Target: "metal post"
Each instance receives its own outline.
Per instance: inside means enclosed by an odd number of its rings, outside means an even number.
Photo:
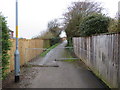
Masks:
[[[20,78],[19,76],[20,74],[20,59],[18,47],[18,0],[16,0],[16,50],[14,54],[15,60],[15,82],[18,82]]]

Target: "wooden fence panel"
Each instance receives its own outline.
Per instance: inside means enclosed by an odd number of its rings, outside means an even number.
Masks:
[[[111,34],[109,35],[102,35],[87,37],[81,37],[73,38],[74,50],[74,51],[76,55],[77,56],[86,63],[87,66],[91,68],[91,70],[105,82],[110,86],[113,87],[119,87],[120,81],[119,82],[120,78],[120,34]]]
[[[30,39],[32,40],[26,39],[19,39],[19,45],[20,59],[20,65],[24,65],[25,63],[25,58],[26,56],[26,60],[29,61],[33,58],[40,54],[42,51],[40,50],[36,51],[38,50],[30,50],[26,53],[29,55],[25,56],[26,52],[26,48],[43,48],[43,40],[39,39],[32,39],[34,40]],[[9,69],[6,71],[9,72],[11,71],[14,70],[14,55],[16,43],[15,44],[15,39],[11,39],[12,45],[11,50],[8,52],[10,56],[9,65]]]

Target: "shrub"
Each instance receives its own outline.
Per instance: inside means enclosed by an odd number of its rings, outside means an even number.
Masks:
[[[51,46],[56,44],[57,43],[61,42],[60,41],[60,38],[58,37],[59,38],[55,37],[57,38],[51,38],[50,40],[50,44]]]
[[[5,21],[5,17],[0,14],[0,18],[1,26],[0,28],[2,29],[2,40],[1,38],[2,46],[2,77],[4,78],[5,77],[7,73],[5,71],[8,69],[9,61],[8,61],[10,57],[9,57],[8,53],[8,49],[9,51],[10,49],[11,44],[9,38],[10,40],[9,33],[6,20]]]
[[[81,31],[80,35],[83,36],[90,36],[96,34],[104,33],[108,32],[108,28],[110,19],[104,15],[100,14],[93,14],[85,18],[84,19],[80,25],[80,33]]]
[[[110,19],[110,23],[108,29],[109,32],[118,32],[118,20],[114,19]]]

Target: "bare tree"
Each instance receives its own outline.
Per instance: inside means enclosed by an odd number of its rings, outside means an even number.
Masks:
[[[77,16],[75,15],[79,16],[78,15],[82,17],[88,16],[89,14],[94,13],[102,13],[100,12],[104,9],[101,7],[101,4],[97,2],[94,2],[86,0],[85,1],[79,2],[73,2],[69,8],[68,6],[68,10],[64,15],[63,13],[66,23],[70,21],[68,20],[70,20],[75,17]]]
[[[59,37],[59,36],[61,32],[60,24],[57,19],[55,19],[53,20],[48,23],[48,30],[49,32],[50,30],[51,34],[52,32],[55,37]]]
[[[80,36],[80,32],[81,33],[79,28],[81,23],[82,23],[83,19],[88,16],[94,13],[102,13],[100,12],[104,9],[101,7],[101,4],[97,2],[94,2],[86,0],[84,1],[80,2],[82,1],[74,2],[72,3],[70,7],[69,5],[67,12],[63,14],[64,18],[64,22],[65,26],[64,24],[66,35],[67,33],[68,40],[68,44],[72,42],[71,39],[72,37],[76,37]]]

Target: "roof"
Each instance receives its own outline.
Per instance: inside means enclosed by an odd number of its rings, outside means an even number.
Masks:
[[[10,32],[15,32],[9,29],[7,30]]]

